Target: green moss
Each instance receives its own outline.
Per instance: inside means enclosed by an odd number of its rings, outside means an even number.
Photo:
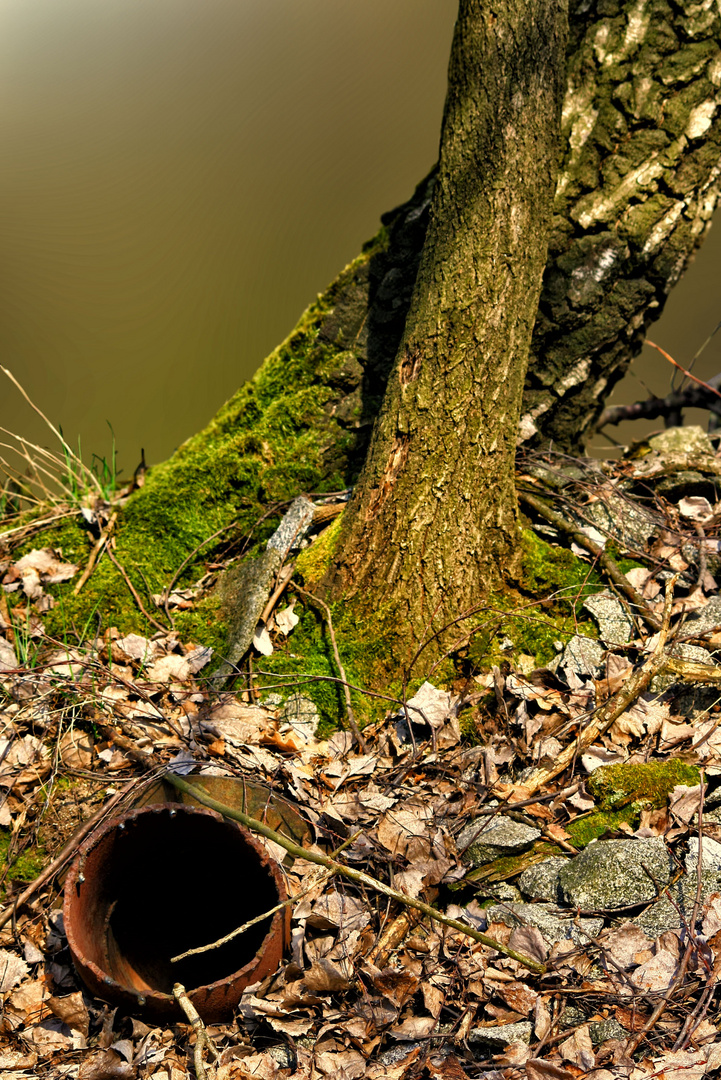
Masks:
[[[488,863],[469,871],[462,880],[455,885],[450,886],[451,890],[459,890],[470,884],[481,884],[496,883],[508,880],[519,875],[526,869],[554,856],[561,856],[565,853],[557,846],[547,841],[536,841],[528,851],[515,855],[500,857]]]
[[[533,596],[544,597],[552,594],[556,601],[574,605],[574,610],[578,610],[584,598],[598,591],[603,587],[603,581],[594,569],[567,549],[549,544],[541,539],[530,529],[523,529],[522,571],[519,586]]]
[[[311,586],[320,580],[330,565],[337,548],[343,514],[341,513],[317,538],[310,546],[302,551],[296,561],[296,569],[306,584]]]
[[[677,785],[695,786],[700,780],[700,770],[681,761],[671,759],[644,763],[619,764],[601,767],[594,771],[588,781],[589,790],[599,801],[599,809],[576,819],[565,826],[575,847],[584,847],[593,840],[625,823],[634,828],[638,827],[642,810],[660,809],[666,806],[670,794]]]
[[[604,766],[594,771],[588,782],[589,790],[598,799],[602,810],[615,810],[633,804],[649,809],[659,809],[665,807],[669,796],[676,785],[694,786],[700,782],[700,774],[697,768],[676,759],[669,760]]]
[[[587,815],[580,817],[565,825],[572,844],[577,848],[583,848],[609,831],[616,831],[624,822],[634,828],[638,826],[640,815],[640,808],[634,804],[615,812],[603,811],[593,812]]]
[[[605,587],[603,581],[595,570],[568,550],[548,544],[529,529],[522,529],[522,565],[515,592],[491,598],[488,606],[498,612],[495,616],[486,618],[474,635],[468,650],[468,658],[473,666],[485,668],[523,654],[533,656],[537,666],[545,666],[558,654],[557,642],[564,646],[575,633],[597,638],[596,624],[583,614],[582,600]],[[512,650],[500,650],[505,637],[513,643]]]
[[[283,684],[286,680],[315,702],[322,719],[321,738],[343,725],[346,711],[342,686],[336,681],[338,674],[325,617],[312,605],[298,604],[295,609],[300,621],[287,641],[269,657],[263,660],[262,670],[277,676],[285,676],[276,683],[269,677],[263,680],[269,691],[283,693]],[[392,625],[384,622],[383,613],[378,611],[372,619],[358,616],[339,602],[331,605],[331,615],[338,649],[348,682],[363,689],[383,688],[384,699],[375,698],[351,689],[351,699],[356,718],[361,726],[384,715],[393,703],[385,698],[402,701],[401,665],[392,657]],[[423,680],[418,678],[408,682],[406,693],[409,698]],[[440,672],[433,682],[442,682],[445,672]]]
[[[8,868],[6,880],[30,883],[35,879],[43,868],[45,857],[45,851],[41,844],[29,848],[11,861]],[[10,830],[0,829],[0,864],[4,872],[8,864],[8,855],[11,839]]]

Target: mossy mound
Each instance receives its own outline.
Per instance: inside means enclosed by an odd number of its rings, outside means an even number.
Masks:
[[[669,795],[677,785],[694,786],[700,782],[700,774],[697,768],[674,758],[664,761],[603,766],[594,771],[588,781],[589,790],[599,801],[601,809],[613,811],[635,803],[645,809],[660,809],[666,805]]]
[[[4,897],[9,882],[28,883],[34,881],[41,871],[45,861],[45,850],[40,844],[29,848],[16,857],[10,859],[8,864],[11,835],[10,831],[3,828],[0,832],[0,867],[6,876],[4,886],[0,887],[0,898]]]
[[[660,809],[666,806],[669,796],[677,785],[695,786],[701,780],[698,768],[675,759],[660,761],[603,766],[594,771],[588,781],[589,791],[599,802],[598,809],[571,822],[566,827],[574,846],[581,848],[608,832],[616,831],[623,823],[635,828],[639,825],[641,810]]]

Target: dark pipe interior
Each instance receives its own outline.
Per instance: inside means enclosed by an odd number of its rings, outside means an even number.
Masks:
[[[175,812],[147,813],[128,820],[124,830],[116,830],[112,850],[104,868],[103,900],[107,913],[108,973],[120,983],[138,985],[135,975],[151,989],[169,994],[178,980],[189,990],[221,980],[244,967],[254,957],[270,927],[269,918],[221,948],[172,964],[169,958],[192,947],[210,943],[280,902],[275,883],[239,830],[230,823],[178,808]]]

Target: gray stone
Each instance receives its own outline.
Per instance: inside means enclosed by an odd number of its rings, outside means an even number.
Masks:
[[[559,874],[559,882],[566,902],[583,910],[614,910],[649,901],[657,896],[657,886],[665,886],[672,877],[673,861],[662,839],[654,837],[647,839],[610,840],[592,843],[576,857],[568,861]]]
[[[538,829],[500,815],[494,818],[482,817],[476,819],[463,829],[456,841],[457,850],[461,852],[464,860],[475,866],[480,866],[499,857],[513,854],[522,850],[540,838],[542,832]]]
[[[297,693],[291,695],[285,703],[282,714],[282,718],[286,722],[294,725],[299,724],[307,725],[314,735],[321,719],[316,705],[313,700],[301,694]]]
[[[527,1021],[520,1021],[515,1023],[503,1024],[490,1027],[473,1027],[466,1038],[470,1045],[483,1045],[491,1047],[507,1046],[515,1042],[529,1044],[532,1031],[532,1024]]]
[[[620,494],[612,494],[608,498],[583,506],[583,519],[576,518],[580,527],[590,524],[604,534],[616,540],[624,547],[644,551],[651,536],[658,533],[659,526],[663,524],[661,517],[641,504],[634,502]]]
[[[535,926],[551,946],[561,940],[570,940],[579,945],[585,945],[600,933],[604,925],[603,918],[576,918],[575,913],[568,911],[564,912],[553,904],[512,903],[492,906],[484,910],[488,922],[500,922],[512,928],[524,926]]]
[[[589,1032],[592,1044],[597,1045],[611,1039],[622,1040],[627,1040],[629,1033],[615,1018],[610,1018],[603,1021],[591,1024],[589,1027]]]
[[[597,640],[581,635],[574,635],[568,642],[558,663],[558,667],[581,676],[597,676],[603,660],[605,650],[602,644]]]
[[[629,643],[634,635],[634,623],[619,600],[611,592],[605,591],[590,596],[584,601],[583,605],[591,614],[598,623],[600,636],[606,645],[611,646]]]
[[[648,444],[651,449],[662,456],[683,454],[692,457],[714,456],[714,449],[707,435],[700,426],[694,425],[670,428],[648,439]]]
[[[689,614],[686,621],[684,632],[690,635],[699,636],[717,627],[721,627],[721,595],[716,595],[711,597],[703,608]]]
[[[632,921],[639,926],[650,936],[655,937],[669,930],[676,930],[689,925],[696,901],[698,884],[697,872],[698,858],[698,838],[692,837],[689,841],[689,850],[685,859],[685,875],[669,887],[670,898],[665,895]],[[697,924],[702,921],[704,905],[712,893],[721,891],[721,845],[708,837],[703,837],[700,902],[697,917]]]
[[[523,898],[521,893],[517,887],[507,882],[502,882],[488,885],[483,894],[500,901],[515,902],[522,902]]]
[[[687,470],[682,470],[667,476],[663,476],[655,485],[656,494],[662,495],[670,502],[674,503],[684,496],[696,495],[705,497],[711,500],[715,500],[715,485],[712,477],[705,476],[698,472]]]
[[[528,867],[520,876],[518,880],[518,886],[523,893],[533,899],[557,902],[560,897],[559,872],[568,860],[559,856],[553,856],[533,866]]]

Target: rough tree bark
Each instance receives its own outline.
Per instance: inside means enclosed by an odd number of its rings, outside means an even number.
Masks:
[[[518,557],[517,511],[513,474],[522,392],[544,267],[559,153],[560,114],[565,72],[567,9],[559,0],[461,0],[451,53],[448,92],[429,224],[404,333],[363,469],[344,520],[336,562],[328,581],[331,594],[365,611],[386,612],[394,622],[396,640],[418,646],[432,626],[443,626],[473,605]]]

